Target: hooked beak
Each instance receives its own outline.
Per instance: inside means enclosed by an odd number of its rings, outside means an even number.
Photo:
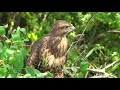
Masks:
[[[69,32],[73,31],[74,29],[75,31],[75,27],[73,25],[69,28]]]

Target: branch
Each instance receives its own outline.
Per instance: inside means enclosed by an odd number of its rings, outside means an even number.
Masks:
[[[88,22],[86,23],[86,25],[83,31],[82,34],[80,34],[80,37],[78,38],[79,39],[71,44],[71,46],[69,47],[69,49],[66,51],[69,52],[70,49],[71,49],[72,46],[74,45],[74,46],[78,44],[79,41],[81,41],[82,36],[83,36],[85,31],[85,32],[89,23],[91,22],[92,19],[93,19],[93,17],[95,17],[99,13],[96,13],[88,20]],[[75,45],[74,44],[75,44]]]
[[[45,21],[47,17],[49,12],[46,12],[44,15],[44,17],[42,21]]]
[[[112,30],[108,30],[107,32],[109,32],[120,33],[120,28]]]
[[[110,76],[115,77],[113,78],[117,78],[117,77],[111,74],[106,73],[105,70],[109,68],[120,61],[120,59],[117,60],[110,64],[105,67],[106,68],[100,69],[89,69],[88,67],[87,71],[95,72],[98,73],[102,73],[104,75],[100,76],[95,76],[89,78],[104,78],[102,77],[106,78]]]
[[[120,59],[117,60],[112,63],[108,65],[104,68],[102,69],[104,70],[109,68],[115,64],[120,61]]]
[[[98,13],[95,13],[88,21],[85,28],[84,29],[81,36],[79,38],[76,44],[74,45],[78,44],[79,40],[80,42],[81,37],[84,33],[86,30],[88,25],[91,21]]]
[[[101,76],[103,75],[99,76],[93,76],[88,78],[109,78],[106,76]]]
[[[89,69],[88,67],[87,71],[96,72],[97,73],[101,73],[105,74],[106,73],[105,70],[99,69]]]
[[[106,75],[94,76],[88,78],[109,78],[107,77],[111,76],[115,78],[117,78],[117,77],[111,74],[108,74]]]
[[[114,75],[106,73],[105,70],[101,69],[86,69],[89,71],[100,73],[102,73],[104,75],[90,77],[88,78],[109,78],[107,77],[112,76],[116,77]]]
[[[87,71],[85,77],[86,79],[89,73],[89,71]],[[88,67],[91,68],[93,66],[91,65]]]

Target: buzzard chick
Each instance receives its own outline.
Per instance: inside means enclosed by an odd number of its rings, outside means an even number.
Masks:
[[[76,28],[71,24],[63,20],[59,20],[55,22],[54,21],[51,32],[44,37],[45,38],[40,39],[32,44],[31,48],[30,55],[27,60],[26,63],[29,66],[33,68],[39,69],[41,71],[51,71],[55,73],[60,72],[62,68],[66,61],[66,54],[68,46],[68,41],[66,37],[66,35],[70,32]]]

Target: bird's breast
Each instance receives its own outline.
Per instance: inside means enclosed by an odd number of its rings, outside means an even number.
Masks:
[[[49,48],[45,49],[43,55],[45,61],[47,65],[48,66],[52,68],[61,68],[61,66],[63,66],[66,60],[66,56],[67,48],[68,41],[66,37],[63,37],[61,40],[61,42],[60,40],[58,45],[55,45],[57,46],[53,48],[53,49]],[[53,51],[51,50],[54,50],[54,51],[54,53],[52,53]],[[54,48],[55,49],[56,49],[55,51]]]
[[[68,44],[67,46],[68,42],[68,41],[66,37],[64,37],[60,40],[62,41],[58,44],[57,48],[60,52],[61,54],[66,52],[67,48]]]

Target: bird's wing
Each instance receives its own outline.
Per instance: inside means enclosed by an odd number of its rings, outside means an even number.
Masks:
[[[44,45],[48,38],[49,37],[45,37],[43,38],[38,40],[31,45],[31,49],[30,54],[26,62],[27,65],[31,67],[36,68],[38,65],[40,61],[39,60],[39,54],[40,50]]]

